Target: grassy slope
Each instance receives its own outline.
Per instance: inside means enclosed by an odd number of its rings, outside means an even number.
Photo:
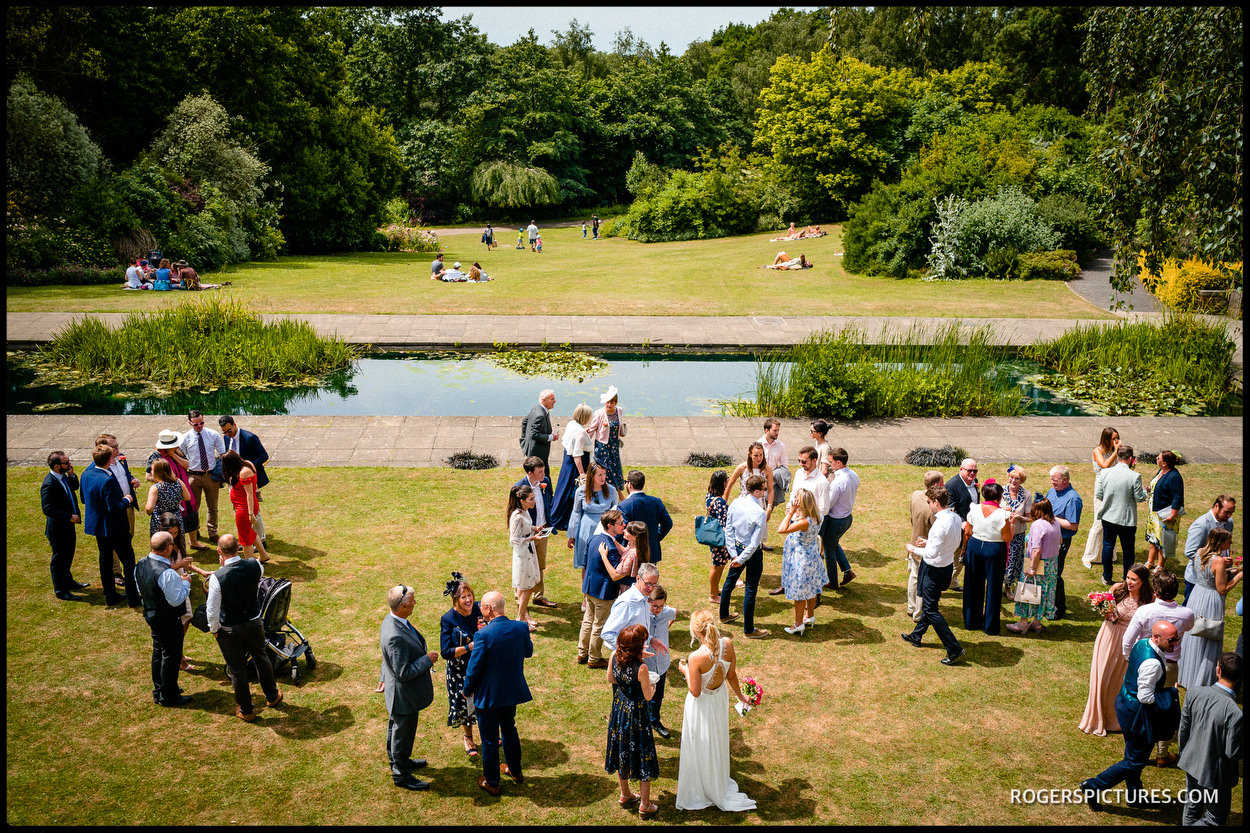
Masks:
[[[499,230],[499,248],[487,254],[474,231],[453,230],[443,235],[448,263],[479,261],[496,282],[481,285],[445,284],[428,280],[430,255],[361,253],[335,256],[281,258],[274,262],[245,264],[202,278],[206,282],[232,281],[225,293],[254,302],[264,311],[311,313],[488,314],[721,315],[751,314],[1072,318],[1110,318],[1058,282],[1013,282],[974,280],[944,284],[846,275],[841,266],[840,228],[827,237],[789,243],[768,242],[777,232],[722,239],[645,245],[621,239],[582,240],[580,228],[551,228],[544,236],[545,252],[516,251],[506,229]],[[184,301],[184,293],[142,293],[99,287],[9,288],[8,312],[88,311],[109,312],[140,310]],[[816,265],[807,271],[779,272],[763,269],[781,247],[791,254],[805,253]]]
[[[138,611],[103,609],[99,589],[86,591],[90,604],[57,603],[48,590],[47,553],[37,495],[42,470],[10,468],[7,473],[7,821],[20,824],[362,824],[619,823],[629,818],[615,807],[616,780],[602,769],[611,692],[602,675],[573,664],[578,614],[575,574],[562,537],[552,540],[547,591],[561,607],[534,613],[541,624],[526,673],[536,700],[518,711],[528,778],[523,790],[508,782],[499,801],[481,794],[456,730],[446,727],[444,676],[435,673],[435,704],[423,714],[415,750],[429,760],[434,792],[417,797],[390,786],[384,751],[386,712],[376,684],[385,589],[401,581],[418,587],[417,627],[433,640],[446,602],[440,591],[452,568],[465,572],[479,593],[509,586],[510,566],[501,498],[515,471],[459,472],[437,469],[277,469],[267,494],[272,561],[266,571],[295,582],[291,620],[312,642],[319,666],[299,689],[283,682],[288,708],[264,711],[254,726],[236,720],[219,652],[207,635],[191,630],[186,651],[203,670],[180,677],[196,704],[185,710],[160,710],[149,702],[149,635]],[[723,824],[1083,824],[1092,820],[1084,807],[1011,806],[1011,788],[1070,788],[1120,757],[1120,739],[1087,737],[1076,729],[1086,698],[1090,649],[1099,623],[1079,599],[1100,584],[1080,566],[1081,532],[1068,567],[1072,618],[1040,637],[990,636],[959,630],[959,594],[949,594],[941,607],[969,651],[966,665],[945,669],[932,634],[919,652],[901,643],[896,634],[910,627],[904,613],[906,501],[920,470],[901,466],[864,467],[855,524],[845,539],[858,579],[817,611],[818,627],[800,640],[783,634],[792,609],[780,598],[761,595],[756,613],[775,636],[761,643],[737,639],[741,670],[766,686],[766,703],[746,720],[730,715],[733,775],[760,808],[747,814],[674,811],[679,739],[658,743],[661,775],[653,790],[664,822]],[[689,612],[706,604],[707,549],[693,543],[691,517],[701,510],[706,470],[658,467],[650,471],[653,493],[664,498],[679,525],[666,543],[661,577],[681,615],[673,630],[674,654],[686,655]],[[1208,497],[1224,490],[1240,498],[1240,465],[1188,466],[1183,471],[1197,513]],[[1179,807],[1141,812],[1121,808],[1100,818],[1104,823],[1179,823]],[[95,581],[95,542],[79,534],[76,577]],[[664,709],[667,724],[680,731],[682,685],[674,671]],[[1181,789],[1183,774],[1149,767],[1146,787]],[[1234,644],[1242,620],[1230,614],[1240,589],[1228,601],[1227,646]],[[768,554],[763,587],[775,586],[781,554]],[[1087,467],[1074,467],[1077,489],[1089,496],[1092,477]],[[1034,466],[1029,485],[1045,484],[1045,466]],[[1239,785],[1233,794],[1234,825],[1243,799]]]

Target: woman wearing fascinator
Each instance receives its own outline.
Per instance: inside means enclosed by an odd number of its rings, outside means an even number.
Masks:
[[[451,607],[441,618],[440,653],[446,664],[446,680],[449,702],[448,726],[463,728],[465,752],[471,757],[477,757],[478,751],[474,742],[472,726],[477,722],[472,703],[463,693],[464,678],[475,634],[482,624],[480,607],[469,584],[460,573],[453,571],[443,593],[451,598]]]
[[[618,390],[614,385],[610,385],[607,391],[600,395],[600,400],[603,407],[593,412],[586,429],[590,437],[594,439],[594,460],[607,470],[608,480],[618,492],[624,492],[624,478],[620,455],[621,440],[626,434],[626,426],[618,401]]]

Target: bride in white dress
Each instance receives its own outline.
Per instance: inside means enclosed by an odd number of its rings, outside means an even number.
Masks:
[[[743,811],[756,808],[755,802],[739,790],[730,773],[729,729],[728,720],[729,702],[727,688],[731,687],[740,701],[747,703],[737,680],[732,640],[720,636],[712,611],[700,610],[692,614],[690,626],[692,635],[702,646],[679,664],[679,669],[687,677],[688,689],[682,725],[676,808],[680,810],[695,810],[715,806],[724,811]]]

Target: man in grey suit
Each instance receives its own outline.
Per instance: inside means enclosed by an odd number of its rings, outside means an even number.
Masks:
[[[1206,545],[1207,538],[1211,531],[1217,527],[1221,527],[1233,532],[1234,524],[1231,518],[1235,508],[1235,499],[1223,493],[1216,498],[1210,511],[1205,513],[1193,522],[1188,529],[1185,548],[1186,564],[1184,575],[1184,603],[1187,603],[1197,577],[1197,568],[1195,564],[1195,555],[1200,548]]]
[[[1119,540],[1123,556],[1123,579],[1127,577],[1128,568],[1135,562],[1134,543],[1137,525],[1137,504],[1145,501],[1148,495],[1143,486],[1141,475],[1132,468],[1136,461],[1134,450],[1131,446],[1122,443],[1116,450],[1117,464],[1099,473],[1096,479],[1094,496],[1096,502],[1101,502],[1095,516],[1103,525],[1104,537],[1102,557],[1102,581],[1105,586],[1111,585],[1115,543]]]
[[[433,698],[431,666],[439,658],[439,652],[427,650],[426,641],[408,620],[415,607],[415,591],[402,583],[388,591],[388,601],[391,612],[383,621],[380,634],[382,657],[381,673],[385,692],[385,701],[389,716],[387,730],[387,751],[395,786],[411,790],[427,790],[430,783],[415,778],[412,772],[427,765],[425,759],[413,760],[411,756],[420,710],[431,705]]]
[[[1242,677],[1241,658],[1233,652],[1225,652],[1217,664],[1217,683],[1188,691],[1182,710],[1179,731],[1180,757],[1177,767],[1186,772],[1186,788],[1188,795],[1182,817],[1182,825],[1223,826],[1228,822],[1232,789],[1238,781],[1238,761],[1242,756],[1242,712],[1235,699]],[[1216,793],[1215,801],[1204,801],[1209,791]]]
[[[551,443],[560,439],[560,433],[553,430],[550,412],[556,401],[555,392],[549,388],[540,392],[540,401],[523,420],[520,442],[525,457],[535,456],[541,459],[545,470],[550,471],[549,457]]]

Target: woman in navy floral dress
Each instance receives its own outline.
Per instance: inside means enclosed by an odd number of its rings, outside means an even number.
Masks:
[[[642,659],[650,654],[643,652],[648,635],[645,627],[635,624],[623,629],[617,638],[617,647],[610,658],[607,677],[614,690],[609,725],[605,770],[618,775],[620,791],[619,805],[624,808],[640,800],[639,816],[649,818],[659,810],[650,800],[650,782],[658,776],[658,762],[653,736],[648,704],[654,694],[654,688]],[[629,780],[640,780],[639,794],[635,795],[630,789]]]
[[[446,681],[449,703],[448,727],[463,727],[465,752],[471,757],[478,757],[478,751],[474,743],[472,727],[477,723],[476,714],[470,711],[468,702],[462,692],[465,674],[481,618],[481,610],[471,587],[459,572],[453,572],[451,580],[447,582],[443,595],[451,597],[452,606],[440,619],[440,653],[446,664]]]
[[[723,496],[728,480],[728,474],[723,470],[717,470],[711,476],[705,498],[706,513],[719,521],[723,528],[727,521],[728,503]],[[719,604],[720,598],[721,577],[724,567],[731,558],[725,546],[709,546],[712,562],[712,567],[709,575],[710,585],[709,603]]]

